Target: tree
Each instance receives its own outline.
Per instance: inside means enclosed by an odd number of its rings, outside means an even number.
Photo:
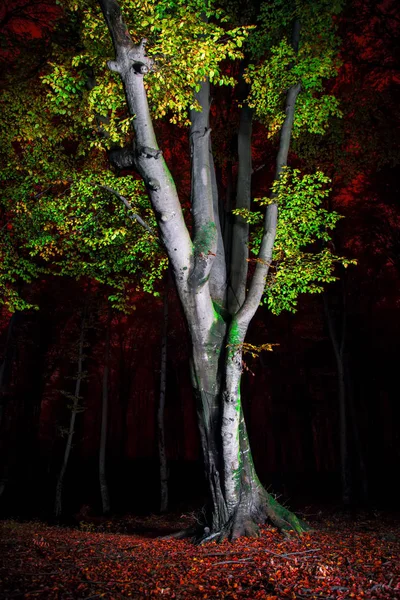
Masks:
[[[81,318],[80,331],[77,351],[75,357],[77,365],[77,372],[75,378],[75,386],[73,395],[65,390],[63,393],[71,403],[70,407],[71,413],[69,425],[66,431],[66,442],[62,464],[57,478],[55,499],[54,508],[54,514],[60,518],[62,511],[62,503],[64,479],[66,473],[73,444],[73,439],[75,431],[76,415],[83,410],[80,404],[81,396],[81,385],[85,375],[83,367],[85,356],[84,352],[85,340],[85,333],[87,326],[87,315],[84,308]]]
[[[340,216],[325,209],[328,180],[321,172],[303,174],[287,167],[291,138],[307,131],[321,137],[330,114],[340,114],[336,99],[324,91],[323,80],[334,75],[338,66],[333,19],[340,3],[275,0],[243,13],[245,24],[235,22],[231,14],[238,11],[237,3],[220,8],[202,0],[151,3],[123,0],[123,9],[134,24],[134,32],[129,32],[116,0],[99,0],[102,13],[90,3],[70,4],[81,20],[81,48],[57,53],[42,79],[49,92],[39,92],[28,130],[32,146],[26,152],[26,142],[19,131],[19,143],[24,147],[25,170],[42,191],[53,180],[47,214],[38,208],[40,203],[28,192],[26,180],[13,185],[25,212],[28,198],[30,213],[43,216],[34,220],[37,236],[36,249],[43,258],[58,256],[49,231],[55,226],[61,233],[57,241],[71,240],[68,227],[60,225],[60,214],[84,240],[86,259],[103,248],[97,233],[99,222],[108,239],[125,239],[126,232],[105,227],[111,211],[102,212],[102,202],[113,197],[121,204],[148,210],[139,182],[124,174],[133,167],[143,180],[184,311],[192,343],[191,371],[196,400],[200,434],[210,498],[207,521],[200,535],[204,540],[257,534],[258,524],[269,518],[277,527],[301,530],[306,526],[263,489],[254,468],[240,397],[242,359],[248,327],[261,302],[266,302],[272,311],[294,310],[300,292],[321,292],[324,283],[335,280],[335,262],[349,263],[329,250],[330,233]],[[225,219],[218,194],[211,140],[211,87],[236,85],[227,62],[233,65],[242,60],[241,121],[236,216]],[[189,127],[191,158],[191,216],[184,214],[174,182],[156,140],[153,122],[156,117],[167,117],[173,123]],[[266,214],[251,210],[251,119],[262,121],[271,139],[279,135],[272,195],[259,200]],[[114,254],[114,272],[134,260],[127,247],[123,255]],[[111,52],[106,25],[113,41],[115,56],[106,71],[104,62]],[[106,282],[89,260],[85,260],[87,274]],[[81,198],[91,198],[89,219],[79,203]],[[65,153],[65,144],[74,143],[74,159]],[[106,173],[105,151],[116,172]],[[42,160],[51,151],[64,162]],[[151,280],[162,271],[162,265],[152,270]],[[256,227],[249,238],[250,225]],[[72,265],[68,273],[77,274]]]
[[[242,276],[233,291],[238,303],[234,310],[226,302],[227,281],[225,257],[221,233],[213,165],[210,152],[210,81],[215,73],[205,69],[196,86],[195,100],[190,111],[190,131],[192,158],[192,198],[193,242],[186,226],[175,187],[157,144],[147,100],[144,75],[152,69],[152,63],[145,53],[146,39],[135,44],[126,26],[119,7],[115,0],[100,0],[100,5],[113,41],[116,58],[108,63],[111,70],[119,74],[123,84],[135,134],[132,162],[145,181],[151,200],[185,314],[192,341],[192,376],[197,402],[200,433],[211,502],[210,519],[203,533],[206,539],[257,534],[257,524],[268,517],[281,528],[293,528],[300,532],[305,526],[290,512],[265,491],[257,477],[252,460],[240,399],[243,345],[249,324],[262,299],[271,262],[277,224],[278,204],[289,181],[281,176],[286,165],[295,115],[295,104],[302,86],[314,91],[311,80],[300,76],[304,63],[297,72],[294,64],[300,41],[300,15],[294,18],[292,47],[283,39],[275,58],[286,59],[287,72],[282,75],[288,88],[285,115],[275,114],[275,127],[281,129],[273,195],[267,206],[254,273],[246,294],[246,257],[240,266],[235,258],[235,267],[240,270]],[[321,213],[304,236],[310,243],[318,237],[325,241],[329,238],[326,229],[334,225],[335,217]],[[332,279],[332,256],[327,252],[319,254],[320,272],[311,274],[308,282]],[[249,96],[249,106],[260,110],[261,78],[257,80],[257,69],[264,69],[266,63],[247,72],[249,81],[253,80],[253,96]],[[304,200],[310,192],[310,185],[298,177],[297,188],[292,180],[294,196]],[[322,129],[327,114],[319,110],[320,122],[316,121],[315,130]],[[314,193],[322,186],[323,178],[310,183]],[[331,72],[332,66],[318,64],[321,71]],[[325,107],[329,113],[333,102],[326,102]],[[211,34],[205,26],[204,37]],[[312,8],[306,5],[303,15]],[[268,105],[264,114],[273,111]],[[201,20],[206,21],[207,9]],[[307,288],[305,276],[302,287]]]
[[[106,327],[104,358],[104,364],[102,386],[102,402],[101,425],[101,429],[99,449],[99,480],[103,514],[110,513],[110,504],[109,493],[106,475],[106,451],[108,420],[109,396],[109,379],[110,365],[111,343],[112,309],[108,304]]]

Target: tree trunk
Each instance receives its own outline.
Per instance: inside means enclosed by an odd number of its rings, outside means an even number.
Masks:
[[[107,313],[106,336],[105,341],[104,364],[102,388],[102,404],[101,429],[99,451],[99,480],[103,514],[108,514],[110,511],[110,502],[109,493],[106,476],[106,446],[107,438],[108,416],[109,392],[110,349],[110,340],[112,317],[112,310],[109,304]]]
[[[251,202],[252,152],[251,144],[252,138],[252,111],[246,103],[246,98],[248,94],[248,88],[243,79],[243,72],[245,65],[241,65],[241,71],[239,100],[242,104],[240,112],[240,118],[238,134],[238,170],[235,208],[242,208],[250,210]],[[243,217],[235,215],[233,221],[231,238],[232,242],[230,261],[230,284],[228,290],[228,309],[231,314],[237,312],[243,304],[246,296],[246,290],[248,270],[248,261],[249,251],[248,247],[249,225]]]
[[[345,352],[346,340],[346,294],[345,285],[343,281],[342,288],[342,324],[340,333],[338,335],[326,293],[323,298],[329,334],[334,352],[338,376],[339,435],[341,484],[341,491],[342,501],[345,506],[351,503],[354,490],[352,488],[350,450],[354,451],[357,458],[362,499],[367,502],[368,496],[368,479],[357,419],[351,388]],[[352,435],[352,447],[349,443],[349,435],[350,431]]]
[[[364,454],[356,410],[354,404],[354,399],[348,365],[348,360],[345,365],[345,378],[349,411],[349,416],[351,421],[355,452],[356,452],[358,464],[360,489],[360,495],[361,499],[364,503],[368,503],[369,495],[368,474]]]
[[[79,410],[79,406],[81,383],[83,376],[83,365],[84,355],[83,357],[86,318],[84,314],[81,323],[78,351],[77,371],[75,388],[73,398],[72,396],[73,402],[71,408],[71,415],[62,465],[57,479],[55,499],[54,510],[55,516],[58,517],[62,514],[62,499],[64,478],[67,468],[72,446],[73,437],[75,430],[75,426],[76,416]]]
[[[163,303],[163,320],[161,342],[160,380],[160,385],[159,404],[157,414],[158,442],[159,463],[160,473],[160,513],[166,512],[168,508],[168,470],[166,454],[165,439],[165,423],[164,416],[165,410],[166,388],[167,362],[167,344],[168,322],[168,304],[169,282],[169,271],[167,275]]]
[[[346,396],[345,375],[343,356],[345,339],[345,314],[342,315],[342,328],[340,340],[338,338],[333,321],[326,294],[323,297],[325,311],[329,333],[333,348],[336,361],[336,365],[338,376],[338,397],[339,419],[339,437],[340,459],[341,489],[342,502],[346,506],[350,504],[351,500],[350,468],[348,447],[347,408]]]

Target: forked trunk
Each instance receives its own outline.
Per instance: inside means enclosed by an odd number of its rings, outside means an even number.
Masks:
[[[152,66],[145,52],[145,40],[134,45],[116,0],[99,0],[115,49],[115,60],[108,63],[111,70],[120,74],[133,122],[135,143],[131,153],[137,170],[143,178],[154,210],[162,241],[167,251],[173,276],[184,311],[192,343],[192,379],[196,397],[199,428],[205,468],[210,494],[210,507],[207,522],[200,536],[205,540],[256,534],[260,523],[268,518],[280,528],[292,528],[299,532],[305,527],[295,516],[277,503],[261,486],[254,469],[240,399],[240,384],[242,368],[242,347],[249,324],[260,304],[271,260],[277,221],[277,204],[268,204],[259,256],[249,288],[246,295],[247,247],[234,259],[243,263],[235,271],[235,282],[231,297],[240,299],[227,308],[227,258],[231,249],[224,248],[212,155],[209,121],[210,105],[210,88],[208,79],[200,81],[196,99],[203,110],[190,112],[191,125],[192,189],[191,195],[193,234],[189,235],[173,180],[158,147],[149,110],[143,77]],[[277,161],[276,178],[286,163],[294,117],[294,106],[301,86],[297,84],[289,90]],[[247,179],[239,194],[248,196],[250,192],[251,144],[251,121],[248,113],[242,124],[241,160],[247,163],[241,172],[247,174]],[[298,45],[299,27],[296,22],[294,29],[294,48]],[[245,235],[241,235],[241,243],[246,244]],[[242,206],[249,206],[246,197]]]
[[[193,360],[193,384],[196,392],[198,419],[206,476],[209,486],[210,503],[207,521],[199,540],[206,541],[211,540],[220,541],[225,538],[234,539],[243,535],[250,537],[258,535],[259,525],[268,520],[281,530],[293,529],[299,533],[307,529],[307,525],[279,503],[264,488],[256,475],[241,403],[240,388],[242,372],[242,348],[247,329],[246,318],[247,307],[232,318],[229,327],[221,315],[216,312],[213,324],[203,342],[196,337],[197,328],[191,329]],[[275,212],[270,219],[274,223]],[[267,252],[265,263],[269,262]]]
[[[205,346],[193,345],[193,375],[196,394],[198,418],[205,469],[205,474],[209,485],[210,505],[203,533],[199,538],[203,541],[213,540],[220,541],[225,538],[234,539],[240,536],[254,537],[258,535],[260,525],[268,520],[282,530],[293,529],[299,533],[307,528],[296,516],[280,504],[264,489],[257,476],[254,466],[240,399],[240,383],[242,371],[242,357],[241,344],[237,342],[235,327],[231,327],[229,335],[219,347],[215,346],[215,328],[223,334],[225,327],[217,322],[210,336],[210,344]],[[228,348],[224,349],[228,340]]]

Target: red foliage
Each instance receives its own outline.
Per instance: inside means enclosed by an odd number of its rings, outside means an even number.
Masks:
[[[400,526],[376,517],[351,520],[328,517],[315,525],[315,531],[300,538],[292,535],[284,538],[271,528],[263,528],[261,537],[255,539],[196,546],[188,540],[154,539],[136,534],[128,534],[129,529],[150,528],[159,533],[172,525],[166,518],[155,517],[145,520],[127,519],[119,523],[103,521],[99,524],[81,523],[81,530],[52,527],[39,523],[3,522],[0,527],[0,580],[2,584],[0,598],[31,598],[64,599],[77,598],[138,599],[150,597],[220,599],[277,600],[286,598],[299,599],[400,599]],[[175,527],[187,525],[188,517],[175,520]],[[115,533],[116,526],[121,533]]]

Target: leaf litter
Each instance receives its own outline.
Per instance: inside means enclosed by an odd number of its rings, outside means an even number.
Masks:
[[[272,527],[263,527],[259,538],[196,545],[189,539],[161,538],[153,537],[158,533],[186,527],[190,524],[190,515],[131,517],[118,520],[99,519],[81,523],[78,528],[61,527],[38,522],[22,522],[7,520],[0,523],[0,600],[24,598],[58,600],[103,598],[108,600],[153,598],[251,600],[310,599],[333,600],[400,600],[400,525],[398,520],[380,515],[360,515],[352,520],[344,515],[321,515],[308,519],[314,530],[300,537],[294,534],[284,537]]]

